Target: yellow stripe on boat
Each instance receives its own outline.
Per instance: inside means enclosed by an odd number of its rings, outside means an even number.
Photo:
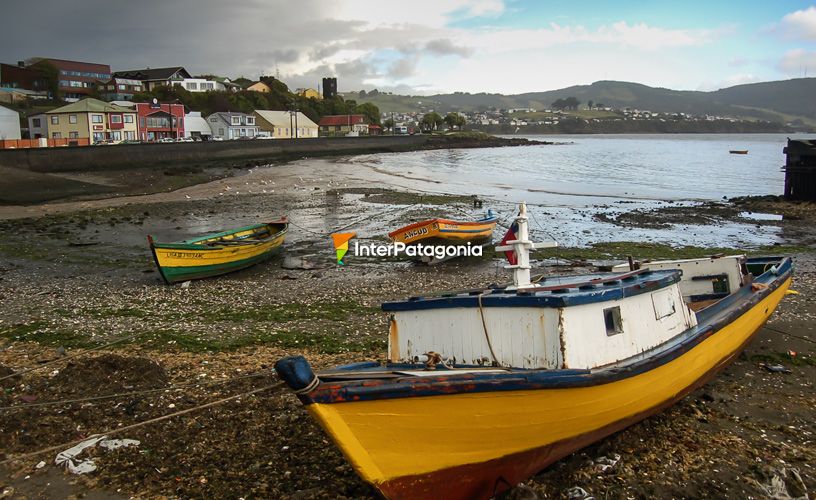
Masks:
[[[614,433],[616,423],[648,414],[676,400],[727,363],[767,320],[788,290],[791,282],[789,277],[781,286],[756,305],[681,356],[651,370],[628,378],[590,387],[454,394],[326,404],[315,403],[308,406],[309,411],[322,425],[364,479],[376,485],[406,477],[431,473],[468,464],[477,464],[536,449],[605,429]]]
[[[218,265],[259,256],[274,247],[282,245],[285,236],[281,236],[273,240],[259,244],[215,249],[187,249],[155,248],[160,267],[187,267],[207,265]]]

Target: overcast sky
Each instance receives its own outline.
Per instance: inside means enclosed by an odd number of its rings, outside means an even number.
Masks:
[[[37,56],[106,63],[115,71],[148,67],[183,66],[191,73],[256,78],[261,74],[277,74],[291,88],[316,87],[323,76],[337,76],[339,91],[377,88],[415,94],[456,91],[518,93],[553,89],[600,80],[623,80],[676,89],[708,90],[736,84],[816,75],[816,6],[811,2],[777,0],[657,2],[475,0],[280,1],[250,0],[211,2],[191,0],[147,0],[120,2],[113,0],[39,0],[35,2],[4,0],[0,33],[0,62],[11,63]]]

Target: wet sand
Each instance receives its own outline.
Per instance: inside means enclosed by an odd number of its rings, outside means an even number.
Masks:
[[[363,240],[380,241],[389,228],[433,215],[475,214],[468,197],[406,191],[386,173],[350,169],[334,160],[311,160],[306,171],[299,162],[252,170],[240,175],[165,193],[20,207],[0,206],[0,298],[0,369],[23,369],[128,335],[137,335],[131,341],[4,381],[0,406],[22,405],[135,391],[160,390],[105,400],[0,410],[0,448],[5,455],[28,452],[258,388],[271,383],[271,364],[285,354],[303,353],[319,368],[361,360],[384,360],[387,324],[378,307],[382,301],[509,280],[495,256],[428,267],[411,263],[349,257],[347,267],[336,266],[328,232],[353,227]],[[510,494],[516,498],[555,497],[583,498],[762,497],[776,475],[792,497],[800,493],[794,470],[809,493],[816,490],[814,354],[816,259],[807,247],[814,237],[812,209],[799,206],[798,220],[756,222],[780,228],[780,251],[795,251],[797,296],[789,296],[742,357],[711,382],[670,409],[556,463]],[[139,447],[107,452],[92,450],[98,470],[78,477],[54,466],[55,452],[0,468],[0,495],[59,498],[88,491],[107,496],[353,498],[373,496],[292,395],[283,392],[252,397],[117,436],[141,441]],[[287,238],[286,256],[225,277],[169,287],[162,284],[145,245],[146,233],[161,239],[178,239],[287,213],[294,223]],[[630,224],[646,231],[656,221],[710,214],[703,226],[729,220],[745,210],[791,210],[771,199],[720,210],[627,217],[609,224]],[[591,269],[590,264],[563,248],[559,255],[541,254],[536,268],[546,273],[574,273]],[[792,373],[770,373],[762,364],[783,363]],[[607,261],[624,255],[599,255]]]

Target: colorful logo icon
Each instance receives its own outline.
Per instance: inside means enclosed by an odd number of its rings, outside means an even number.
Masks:
[[[333,240],[334,246],[336,250],[337,263],[340,265],[345,265],[343,258],[348,251],[349,245],[349,241],[357,234],[353,232],[351,233],[335,233],[331,235]]]

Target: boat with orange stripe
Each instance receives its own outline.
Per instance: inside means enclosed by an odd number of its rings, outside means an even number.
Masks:
[[[445,246],[460,245],[483,245],[491,243],[493,235],[497,222],[497,218],[490,210],[484,217],[474,221],[462,221],[440,218],[428,219],[408,225],[388,233],[389,238],[395,243],[403,243],[408,246],[413,245],[441,245]]]

